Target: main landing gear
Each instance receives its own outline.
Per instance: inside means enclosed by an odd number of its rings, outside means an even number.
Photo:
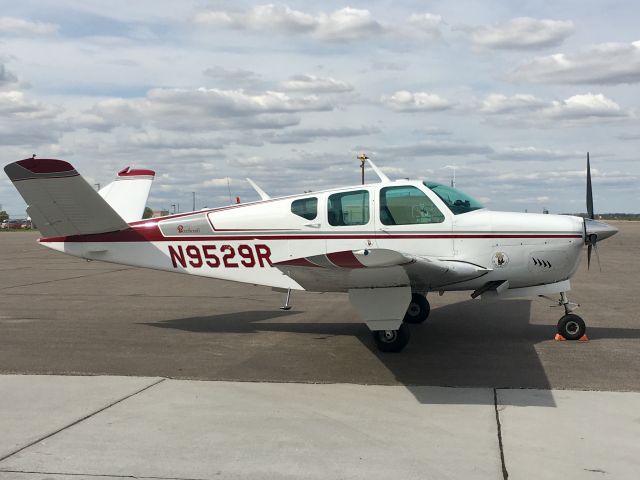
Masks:
[[[377,348],[382,352],[400,352],[408,344],[410,337],[410,331],[408,325],[403,323],[400,326],[398,330],[377,330],[372,332]]]
[[[397,330],[376,330],[372,331],[373,336],[377,347],[381,352],[399,352],[403,350],[409,342],[410,336],[410,330],[408,324],[418,324],[422,323],[428,318],[430,311],[430,305],[425,296],[418,293],[412,293],[411,301],[403,318],[403,322]]]
[[[577,305],[569,302],[565,292],[561,292],[560,295],[559,305],[563,306],[565,310],[565,315],[558,321],[557,328],[557,333],[567,340],[578,340],[584,336],[586,332],[586,325],[583,319],[579,316],[572,313],[573,309]]]
[[[423,323],[428,317],[430,313],[430,304],[424,295],[417,293],[412,293],[412,297],[403,320],[404,323],[415,324]]]

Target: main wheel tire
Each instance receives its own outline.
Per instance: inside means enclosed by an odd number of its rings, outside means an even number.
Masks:
[[[567,340],[579,340],[586,332],[586,326],[584,320],[576,314],[567,314],[560,319],[557,326],[557,332]]]
[[[412,298],[403,320],[404,323],[415,324],[423,323],[428,317],[430,313],[430,304],[424,295],[417,293],[413,293]]]
[[[399,352],[405,348],[409,341],[410,335],[410,331],[408,325],[402,324],[398,330],[383,330],[373,331],[372,333],[378,349],[382,352]]]

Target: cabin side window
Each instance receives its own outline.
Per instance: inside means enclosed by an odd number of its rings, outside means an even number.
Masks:
[[[380,219],[382,224],[387,225],[402,225],[419,224],[440,223],[444,222],[444,216],[433,203],[426,194],[419,189],[413,186],[400,186],[396,187],[386,187],[381,189],[380,194]]]
[[[291,207],[291,211],[292,213],[308,220],[314,220],[317,216],[317,210],[318,200],[315,196],[310,198],[299,199],[292,202]]]
[[[331,226],[340,226],[363,225],[369,223],[370,212],[369,211],[369,192],[365,190],[358,190],[333,194],[328,197],[328,221]]]

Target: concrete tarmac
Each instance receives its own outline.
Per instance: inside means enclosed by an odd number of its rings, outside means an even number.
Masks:
[[[0,480],[47,480],[139,478],[154,479],[423,479],[427,478],[448,479],[582,479],[607,478],[635,480],[640,469],[640,424],[638,415],[639,393],[553,391],[555,409],[546,405],[549,391],[472,388],[417,387],[411,392],[400,386],[371,386],[336,384],[296,384],[198,381],[119,377],[0,376]]]

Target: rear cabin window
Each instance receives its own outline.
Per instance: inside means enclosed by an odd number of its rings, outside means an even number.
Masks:
[[[419,189],[413,186],[400,186],[396,187],[386,187],[381,189],[380,194],[380,215],[381,223],[385,225],[402,225],[419,224],[440,223],[444,221],[444,216],[433,203],[426,194]]]
[[[328,221],[331,226],[338,226],[364,225],[369,222],[370,215],[369,210],[369,192],[365,190],[352,191],[334,194],[328,197]]]
[[[317,216],[317,210],[318,200],[315,196],[311,198],[306,198],[293,201],[291,205],[291,212],[295,214],[308,220],[314,220]]]

